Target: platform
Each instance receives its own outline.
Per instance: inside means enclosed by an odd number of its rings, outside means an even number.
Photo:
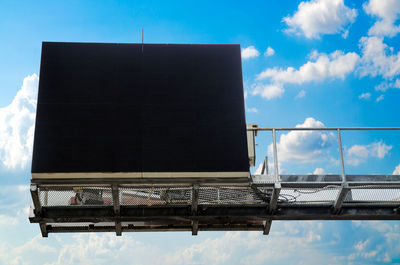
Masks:
[[[280,181],[275,184],[273,175],[254,175],[249,181],[232,185],[225,184],[220,180],[215,180],[215,183],[203,183],[199,182],[188,185],[183,182],[164,184],[139,183],[136,179],[127,184],[125,180],[102,183],[89,179],[67,184],[56,180],[32,180],[31,190],[34,206],[31,210],[30,222],[40,224],[42,235],[46,236],[50,233],[75,232],[115,232],[118,236],[123,232],[160,231],[191,231],[194,236],[200,231],[241,230],[256,230],[268,234],[272,220],[400,220],[400,175],[346,175],[346,186],[342,183],[341,175],[280,175]],[[80,191],[94,195],[85,201],[77,199],[76,194]]]

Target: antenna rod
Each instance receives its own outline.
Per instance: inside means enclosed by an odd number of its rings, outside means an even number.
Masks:
[[[142,45],[144,42],[144,29],[142,27]]]

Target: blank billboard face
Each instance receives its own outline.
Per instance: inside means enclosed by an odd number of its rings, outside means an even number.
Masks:
[[[130,177],[184,176],[226,176],[247,176],[249,169],[246,135],[240,49],[239,45],[123,44],[81,43],[45,43],[42,47],[42,52],[32,169],[33,177],[50,176],[45,173],[119,173],[132,173]]]

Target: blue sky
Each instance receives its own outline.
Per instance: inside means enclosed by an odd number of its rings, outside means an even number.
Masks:
[[[323,126],[400,126],[398,105],[400,101],[400,2],[396,0],[355,0],[271,1],[201,1],[64,1],[0,1],[0,173],[0,264],[152,264],[156,262],[171,264],[386,264],[400,263],[400,222],[367,222],[361,221],[319,222],[274,222],[269,236],[253,232],[200,232],[199,236],[193,237],[188,233],[124,234],[121,238],[111,234],[50,235],[47,239],[40,238],[39,227],[28,222],[30,164],[42,41],[113,42],[133,43],[141,41],[141,29],[144,28],[145,43],[237,43],[241,45],[247,121],[266,127]],[[281,171],[285,173],[340,173],[336,135],[328,133],[283,133],[277,135]],[[347,173],[400,174],[400,133],[386,132],[345,132],[342,136]],[[271,158],[269,133],[261,133],[257,138],[258,165],[266,154]]]

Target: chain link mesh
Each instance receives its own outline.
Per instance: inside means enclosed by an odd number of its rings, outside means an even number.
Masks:
[[[113,203],[111,189],[111,187],[100,187],[92,186],[88,187],[74,186],[57,186],[53,187],[39,187],[39,197],[41,205],[49,207],[54,206],[82,206],[105,205],[112,205]]]

